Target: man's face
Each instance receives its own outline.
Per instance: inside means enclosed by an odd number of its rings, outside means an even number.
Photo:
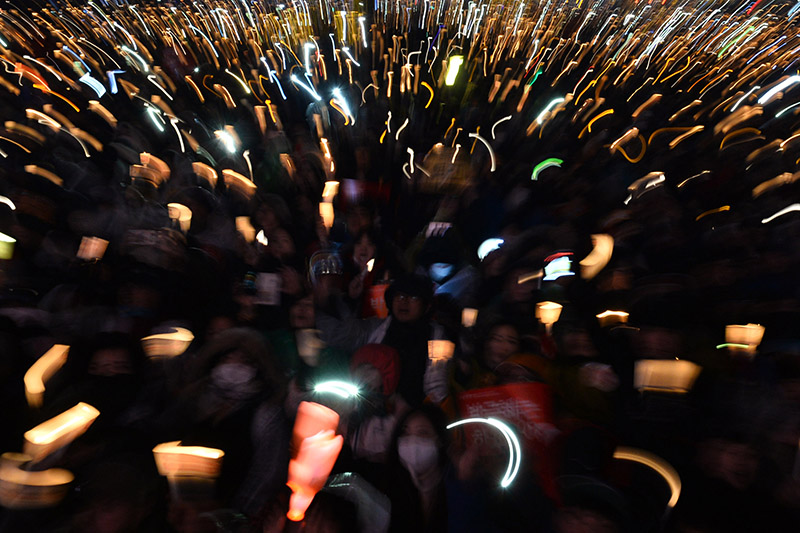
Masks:
[[[392,300],[392,315],[400,322],[413,322],[420,319],[423,315],[425,311],[425,305],[423,299],[417,296],[413,296],[399,291]]]

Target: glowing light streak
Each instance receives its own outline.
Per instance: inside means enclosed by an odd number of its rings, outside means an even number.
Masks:
[[[508,116],[502,118],[495,122],[492,127],[491,130],[492,139],[494,140],[496,139],[495,130],[497,126],[501,123],[512,119],[512,115],[508,115]]]
[[[488,141],[477,133],[471,133],[468,135],[470,138],[474,138],[483,143],[489,152],[491,163],[490,171],[493,172],[496,170],[496,163],[494,151]]]
[[[312,87],[307,85],[300,80],[296,75],[292,74],[290,78],[292,82],[299,85],[305,89],[316,101],[321,101],[322,99],[318,93]]]
[[[395,137],[395,141],[399,140],[400,133],[408,126],[409,120],[407,117],[405,120],[397,131]]]
[[[561,168],[561,164],[563,164],[563,160],[556,158],[548,158],[536,165],[533,170],[530,180],[537,181],[540,173],[544,170],[548,168],[553,167]]]
[[[674,508],[678,501],[681,493],[682,484],[678,473],[665,461],[659,457],[646,451],[625,447],[618,447],[613,454],[615,459],[632,461],[642,464],[654,470],[666,481],[670,488],[671,494],[670,499],[667,504],[669,508]]]
[[[769,217],[762,219],[762,224],[766,224],[777,218],[787,214],[791,212],[800,211],[800,203],[795,203],[781,210],[774,214]]]
[[[718,208],[708,210],[704,212],[697,216],[695,220],[698,221],[707,216],[717,213],[726,211],[730,211],[731,207],[730,205],[725,205]]]
[[[758,99],[758,104],[762,105],[762,106],[769,102],[776,94],[785,90],[796,83],[800,82],[800,75],[791,76],[768,91]]]
[[[359,387],[347,382],[334,380],[335,381],[329,381],[316,384],[313,390],[317,393],[333,393],[345,399],[359,397]]]
[[[500,484],[504,488],[508,487],[513,482],[517,475],[520,467],[521,459],[521,447],[518,439],[515,434],[507,424],[497,419],[491,418],[470,418],[457,421],[448,425],[446,429],[451,429],[465,424],[476,423],[480,423],[489,425],[499,430],[507,442],[509,453],[509,462]]]

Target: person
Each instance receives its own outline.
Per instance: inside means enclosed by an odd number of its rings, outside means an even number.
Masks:
[[[423,382],[427,359],[428,361],[428,340],[445,338],[444,328],[428,319],[431,308],[432,290],[430,280],[422,276],[410,274],[403,274],[395,279],[386,292],[386,302],[390,313],[386,319],[357,319],[351,316],[342,318],[338,318],[323,310],[318,313],[317,324],[322,333],[322,339],[330,345],[353,351],[368,343],[378,343],[393,347],[401,354],[401,373],[398,392],[410,406],[419,406],[424,399]],[[340,305],[339,309],[346,313],[346,309]]]
[[[388,455],[392,436],[399,419],[408,411],[409,407],[396,392],[400,377],[400,357],[396,349],[378,344],[366,344],[353,355],[350,365],[353,379],[361,387],[357,410],[349,416],[347,426],[347,441],[354,460],[359,464],[356,468],[370,480],[374,479],[369,474],[378,475],[385,473],[378,467],[385,463]]]
[[[154,431],[163,441],[180,440],[185,446],[198,445],[224,450],[225,457],[217,486],[218,497],[221,503],[249,514],[257,512],[266,500],[274,496],[285,480],[289,457],[289,429],[281,404],[284,393],[283,381],[267,345],[258,332],[244,328],[233,328],[220,333],[203,347],[197,357],[193,383],[186,388],[173,407],[165,412]]]
[[[428,404],[408,412],[398,423],[390,451],[389,475],[385,477],[382,489],[392,501],[390,532],[438,532],[447,530],[447,503],[445,475],[449,468],[447,451],[449,446],[449,440],[444,413],[435,406]]]

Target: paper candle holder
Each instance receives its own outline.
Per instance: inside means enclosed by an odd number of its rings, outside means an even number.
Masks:
[[[173,441],[160,444],[153,448],[154,457],[159,474],[166,477],[187,477],[213,479],[219,476],[224,456],[224,452],[220,449],[197,446],[181,446],[181,441]]]
[[[322,219],[324,227],[328,230],[332,228],[334,221],[335,216],[334,211],[333,204],[326,202],[320,202],[319,205],[319,212]]]
[[[445,340],[428,340],[428,353],[429,359],[433,362],[449,361],[453,356],[455,348],[455,344],[453,342]]]
[[[192,211],[185,205],[178,203],[168,203],[167,205],[169,218],[174,221],[178,221],[182,232],[187,233],[191,226],[192,216]]]
[[[755,353],[763,338],[765,328],[758,324],[749,323],[744,325],[727,325],[725,336],[728,347],[733,350],[742,350],[751,353]]]
[[[464,308],[462,311],[462,326],[466,328],[470,328],[474,326],[477,320],[478,310],[474,308]]]
[[[70,409],[38,425],[24,434],[25,443],[23,449],[24,453],[30,455],[34,461],[38,461],[71,442],[86,431],[99,415],[99,411],[91,405],[81,402]]]
[[[634,377],[634,388],[640,391],[656,391],[676,393],[685,393],[689,391],[702,370],[700,366],[690,361],[689,360],[640,360],[635,362]]]
[[[607,310],[596,315],[600,326],[603,327],[608,327],[628,323],[629,313],[622,311]]]
[[[8,509],[23,510],[47,508],[59,504],[66,496],[74,477],[72,473],[66,470],[58,468],[53,468],[41,471],[28,471],[20,467],[33,459],[30,455],[15,453],[4,453],[0,458],[0,505]]]
[[[96,261],[102,259],[107,249],[109,243],[107,240],[96,237],[89,237],[83,236],[76,256],[81,259],[88,261]]]
[[[148,336],[141,339],[143,349],[146,355],[151,358],[164,357],[168,358],[177,356],[183,354],[194,339],[193,333],[185,328],[176,327],[165,333],[161,333]]]
[[[30,407],[38,408],[42,406],[45,389],[45,383],[66,363],[68,354],[70,347],[66,345],[57,344],[53,346],[34,363],[25,374],[23,379],[25,387],[26,397],[28,403]]]

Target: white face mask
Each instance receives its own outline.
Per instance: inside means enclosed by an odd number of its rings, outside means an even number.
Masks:
[[[234,390],[247,384],[255,378],[257,371],[255,367],[241,363],[232,362],[219,364],[212,369],[211,374],[212,383],[221,389],[226,390]]]
[[[413,436],[403,436],[398,439],[398,453],[400,461],[411,474],[414,479],[430,471],[435,468],[438,462],[438,448],[435,440],[430,438]]]

